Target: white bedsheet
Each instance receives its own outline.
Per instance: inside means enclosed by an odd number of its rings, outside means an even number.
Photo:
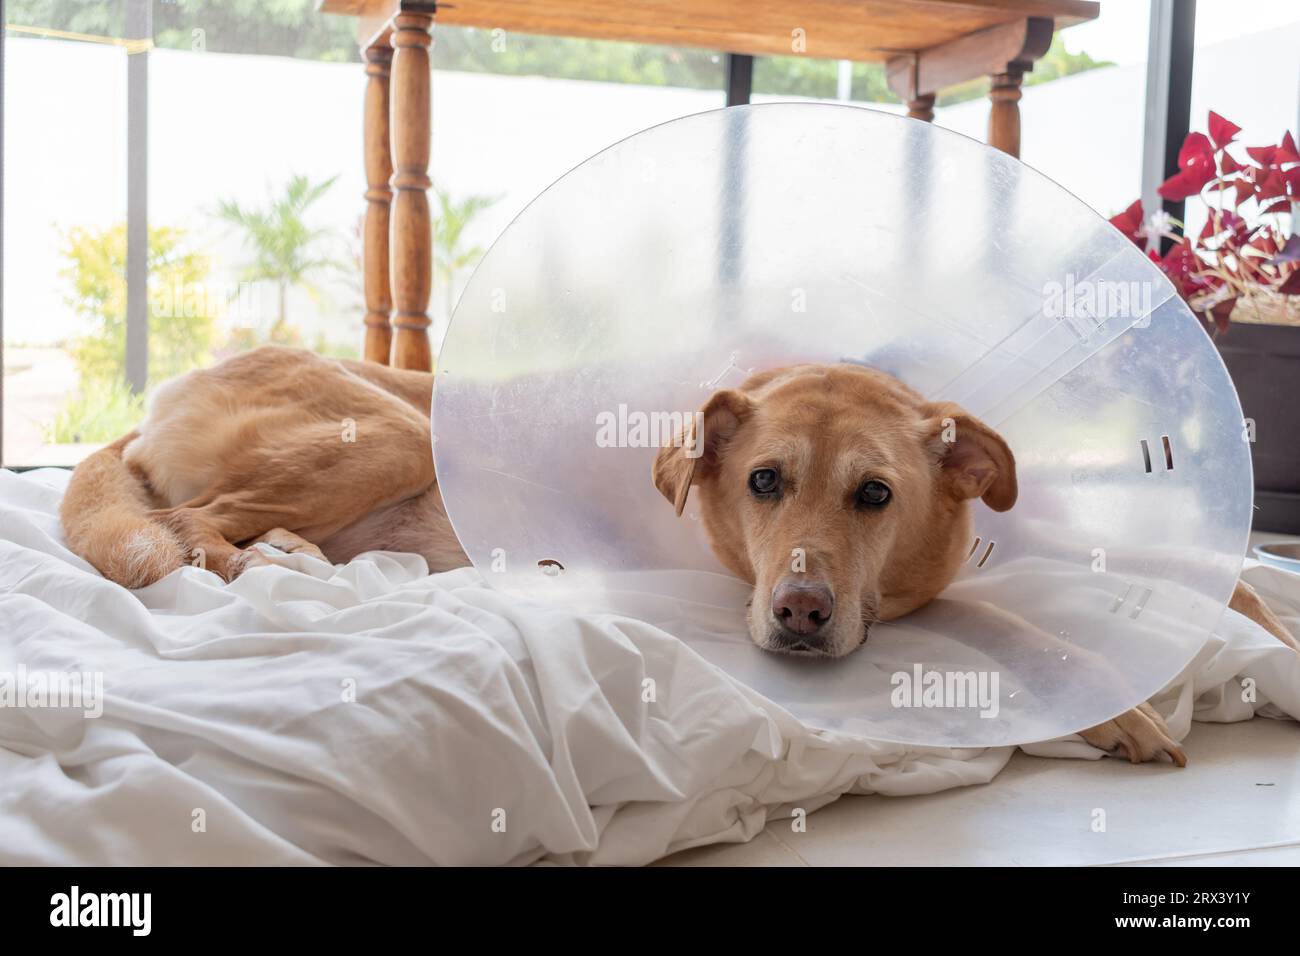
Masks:
[[[513,601],[487,587],[472,569],[431,576],[418,556],[370,553],[338,568],[301,556],[282,557],[283,567],[254,568],[228,587],[212,573],[189,567],[134,595],[106,581],[64,547],[55,513],[67,472],[0,473],[0,673],[98,672],[103,674],[103,714],[90,720],[73,708],[0,707],[0,864],[338,864],[643,863],[693,845],[750,839],[772,818],[821,807],[844,793],[916,794],[993,780],[1012,750],[925,750],[811,733],[784,711],[727,679],[662,630],[627,618],[575,614]],[[1300,714],[1300,657],[1231,610],[1201,655],[1159,700],[1176,737],[1187,735],[1193,719],[1223,721]],[[1300,578],[1249,562],[1245,574],[1294,630],[1300,630]],[[1100,753],[1076,738],[1024,748],[1048,756],[1100,757]],[[1243,703],[1236,675],[1249,673],[1259,684],[1255,703]],[[643,701],[646,678],[654,679],[654,701]]]

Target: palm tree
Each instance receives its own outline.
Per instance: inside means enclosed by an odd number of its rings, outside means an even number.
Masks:
[[[455,303],[455,279],[463,270],[476,264],[485,252],[479,245],[462,248],[464,230],[476,216],[496,203],[500,197],[473,195],[459,201],[453,200],[449,192],[435,186],[434,190],[439,206],[434,226],[434,259],[435,281],[445,291],[446,319],[449,320]]]
[[[245,245],[251,249],[253,259],[242,269],[241,278],[245,281],[269,281],[275,283],[278,291],[277,315],[271,333],[272,340],[281,340],[286,330],[286,301],[289,288],[302,287],[313,295],[319,294],[310,280],[322,271],[340,268],[340,264],[322,251],[321,246],[333,235],[330,229],[309,227],[305,220],[306,213],[335,183],[337,176],[313,184],[305,175],[291,175],[280,197],[272,197],[264,208],[245,208],[233,199],[221,200],[218,207],[219,217],[242,230]]]

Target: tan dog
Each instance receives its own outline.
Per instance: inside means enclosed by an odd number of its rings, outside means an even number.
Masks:
[[[953,403],[926,403],[920,395],[885,373],[854,366],[807,366],[759,373],[736,390],[717,391],[702,409],[703,444],[697,457],[688,457],[685,446],[662,448],[652,472],[656,485],[681,514],[690,484],[699,485],[701,518],[716,554],[731,571],[756,586],[749,621],[753,642],[765,649],[838,658],[863,644],[872,622],[896,619],[929,602],[950,583],[968,554],[972,526],[967,501],[980,497],[995,511],[1009,510],[1018,498],[1014,457],[1001,437]],[[807,570],[795,574],[791,569],[794,548],[802,553]]]
[[[69,546],[110,579],[131,588],[145,587],[186,563],[199,563],[230,581],[248,567],[268,561],[253,545],[262,540],[286,552],[307,551],[340,563],[368,549],[421,553],[435,572],[469,564],[447,520],[434,477],[430,422],[433,375],[362,362],[329,360],[301,350],[266,347],[235,356],[209,369],[186,373],[160,388],[141,427],[87,458],[76,468],[60,510]]]
[[[659,453],[653,467],[653,481],[680,516],[692,486],[698,488],[700,516],[716,555],[731,571],[755,587],[749,614],[750,637],[760,648],[802,655],[840,657],[861,646],[874,622],[892,620],[923,606],[947,587],[968,555],[972,533],[968,503],[977,497],[997,512],[1010,509],[1018,497],[1013,453],[997,433],[953,403],[931,403],[890,375],[853,365],[807,365],[757,373],[739,387],[712,394],[699,415],[703,436],[683,436]],[[1165,752],[1181,767],[1186,760],[1157,713],[1146,704],[1082,734],[1091,744],[1139,762]],[[1240,581],[1231,603],[1298,652],[1300,646],[1249,587]],[[792,555],[798,553],[804,565],[797,574],[792,570]]]
[[[252,545],[264,541],[285,552],[306,551],[341,563],[368,549],[419,552],[435,572],[469,564],[449,525],[434,476],[429,419],[434,376],[367,363],[327,359],[302,351],[267,346],[177,378],[159,390],[141,427],[84,460],[74,473],[60,510],[69,546],[108,578],[132,589],[150,584],[187,563],[202,564],[228,581],[268,559]],[[760,647],[839,656],[861,644],[872,621],[892,619],[921,606],[945,588],[964,558],[970,520],[966,503],[975,496],[1003,511],[1016,501],[1014,458],[1000,436],[955,406],[930,404],[888,375],[852,366],[808,366],[762,373],[735,390],[717,392],[704,407],[704,455],[689,460],[678,447],[663,450],[654,464],[655,485],[681,510],[692,483],[699,489],[705,523],[721,561],[757,588],[749,629]],[[1091,744],[1139,762],[1167,752],[1180,765],[1186,760],[1155,711],[1145,705],[1082,733]],[[1295,648],[1295,643],[1253,592],[1240,584],[1232,604]],[[784,574],[793,542],[806,549],[813,573],[794,580]],[[943,441],[944,419],[955,425],[955,442]]]

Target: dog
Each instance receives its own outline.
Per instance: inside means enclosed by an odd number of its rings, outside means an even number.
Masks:
[[[370,549],[421,553],[434,572],[470,564],[450,527],[434,476],[430,427],[433,375],[358,361],[326,359],[304,350],[267,346],[234,356],[210,368],[188,372],[159,387],[142,426],[86,458],[75,469],[60,509],[68,546],[110,579],[129,588],[145,587],[185,564],[200,564],[230,582],[251,566],[270,563],[255,545],[264,542],[286,553],[304,552],[338,563]]]
[[[854,365],[805,365],[763,372],[711,396],[701,410],[702,434],[680,438],[657,453],[650,477],[680,515],[692,487],[698,490],[701,517],[718,559],[755,589],[748,624],[753,643],[770,651],[835,658],[864,643],[872,623],[899,618],[931,601],[950,583],[967,556],[973,498],[1003,512],[1017,501],[1014,455],[1000,435],[953,403],[932,403],[888,374]],[[179,377],[159,388],[140,427],[86,458],[74,471],[60,510],[69,547],[111,580],[129,588],[146,587],[185,564],[200,564],[228,581],[270,559],[256,544],[342,563],[369,549],[421,553],[433,573],[470,564],[447,519],[433,468],[430,421],[434,375],[268,345]],[[1154,709],[1145,704],[1080,734],[1099,749],[1142,763],[1166,755],[1181,767],[1187,759]],[[1240,582],[1231,603],[1300,653],[1300,646],[1246,584]],[[792,547],[803,548],[808,569],[798,575],[788,571]]]
[[[716,391],[698,412],[699,433],[684,433],[659,451],[651,469],[654,484],[680,517],[692,488],[697,489],[699,516],[715,555],[730,571],[754,587],[747,621],[751,640],[762,649],[804,656],[842,657],[865,643],[873,623],[894,620],[927,604],[946,588],[968,557],[972,538],[970,502],[978,498],[996,512],[1013,508],[1018,494],[1014,454],[998,433],[954,403],[929,401],[890,375],[854,364],[796,366],[759,372],[734,389]],[[1140,763],[1164,754],[1181,767],[1187,762],[1156,710],[1145,704],[1080,734],[1092,745]],[[1239,580],[1230,604],[1300,654],[1299,644],[1249,586]]]

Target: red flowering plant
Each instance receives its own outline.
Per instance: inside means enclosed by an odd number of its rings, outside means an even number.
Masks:
[[[1178,157],[1179,171],[1159,186],[1159,196],[1173,201],[1198,196],[1208,208],[1206,223],[1197,236],[1186,235],[1186,225],[1160,211],[1145,219],[1140,199],[1109,221],[1144,249],[1150,240],[1155,248],[1148,252],[1198,316],[1217,332],[1225,331],[1230,320],[1300,324],[1300,236],[1291,232],[1297,226],[1292,205],[1300,202],[1300,157],[1292,133],[1286,132],[1277,146],[1245,147],[1235,141],[1240,127],[1210,111],[1208,135],[1194,131],[1186,137]],[[1169,238],[1175,243],[1162,258],[1157,251],[1159,240]]]

